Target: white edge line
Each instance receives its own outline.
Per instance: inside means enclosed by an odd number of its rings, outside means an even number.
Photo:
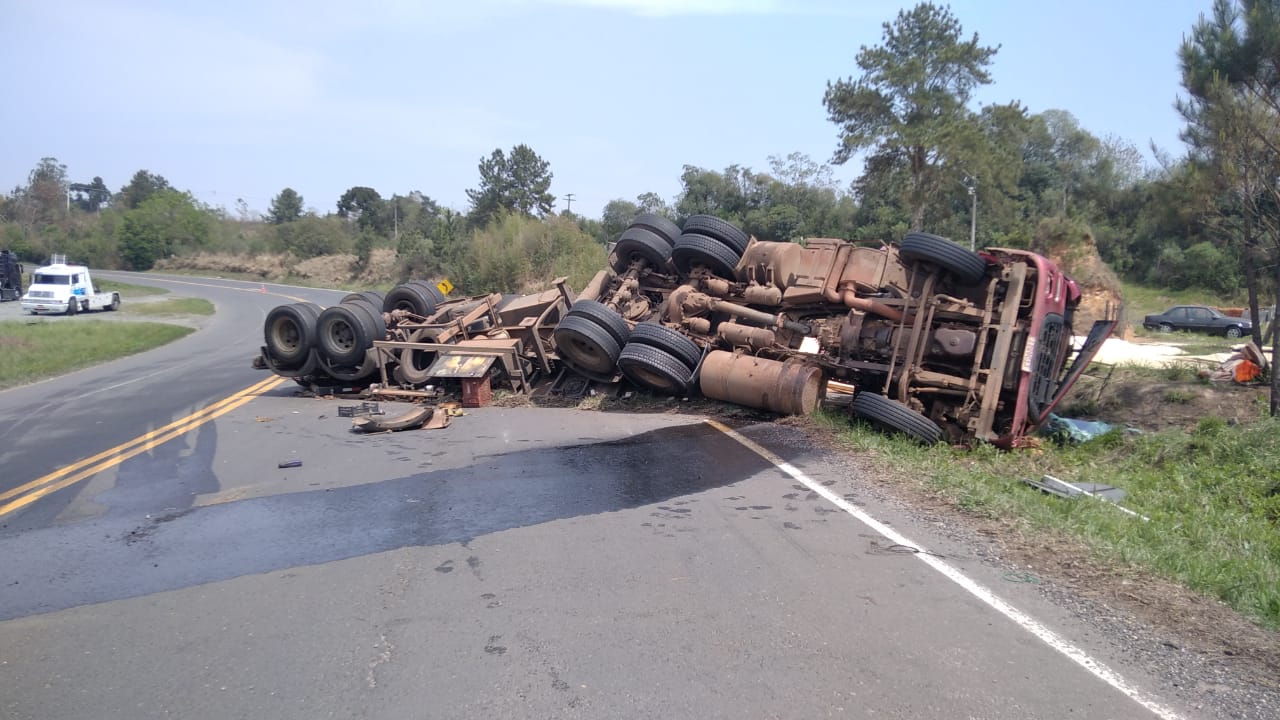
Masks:
[[[1150,699],[1143,693],[1130,685],[1118,674],[1045,626],[1000,598],[991,591],[909,539],[821,485],[778,456],[732,429],[710,419],[707,423],[768,461],[785,474],[796,480],[894,543],[916,548],[915,556],[953,582],[1101,680],[1164,720],[1183,720],[1176,712]]]

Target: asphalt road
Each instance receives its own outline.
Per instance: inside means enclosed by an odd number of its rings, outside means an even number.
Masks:
[[[693,416],[493,407],[475,410],[441,430],[358,437],[336,412],[342,401],[299,398],[283,384],[189,431],[0,518],[0,718],[432,718],[617,717],[1098,718],[1195,717],[1161,696],[1161,681],[1129,663],[1121,649],[960,547],[941,529],[879,498],[873,483],[790,427],[765,422],[728,431]],[[0,395],[0,439],[5,443],[5,490],[184,417],[265,379],[249,368],[266,310],[284,300],[230,283],[184,280],[183,293],[207,297],[220,306],[216,319],[184,341],[146,355]],[[268,286],[267,290],[300,297],[310,292]]]

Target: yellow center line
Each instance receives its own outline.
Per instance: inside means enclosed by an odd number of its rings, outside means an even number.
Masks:
[[[273,376],[190,415],[124,443],[0,494],[0,501],[19,495],[17,499],[0,506],[0,517],[16,511],[47,495],[122,463],[127,460],[184,434],[245,404],[260,394],[270,390],[285,382],[286,378]]]

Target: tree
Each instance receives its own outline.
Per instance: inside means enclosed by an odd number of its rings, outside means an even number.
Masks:
[[[922,229],[926,206],[954,194],[952,177],[961,170],[954,167],[965,138],[977,130],[967,106],[974,88],[992,82],[987,69],[999,47],[980,47],[977,34],[964,41],[960,24],[948,9],[924,2],[909,11],[900,11],[894,24],[884,23],[884,44],[875,48],[862,47],[855,60],[863,76],[828,83],[824,100],[830,119],[840,126],[840,144],[832,160],[842,165],[863,149],[872,149],[868,167],[892,167],[898,160],[907,165],[909,182],[901,189],[903,205],[908,209],[912,229]]]
[[[673,210],[667,202],[657,194],[652,192],[647,192],[637,196],[638,209],[640,212],[658,214],[669,218],[673,217]]]
[[[465,190],[472,205],[468,220],[473,227],[480,227],[486,224],[500,211],[504,210],[530,216],[544,217],[551,212],[555,198],[549,191],[553,176],[547,163],[525,144],[514,146],[508,156],[500,149],[495,149],[488,158],[482,158],[479,164],[480,188]]]
[[[337,203],[338,216],[352,221],[362,230],[371,230],[382,235],[389,223],[386,214],[386,203],[377,191],[369,187],[355,186],[346,191]]]
[[[151,197],[163,191],[172,189],[168,181],[162,176],[143,169],[136,172],[128,183],[117,194],[116,203],[124,210],[136,209]]]
[[[180,193],[171,189],[157,192],[137,207],[125,213],[118,230],[118,246],[121,257],[131,269],[142,271],[151,269],[157,260],[183,251],[200,248],[208,242],[212,227],[212,219],[188,193]]]
[[[1195,160],[1213,169],[1221,196],[1219,217],[1225,220],[1237,215],[1241,221],[1236,243],[1248,286],[1255,341],[1264,342],[1258,329],[1257,266],[1270,265],[1273,269],[1276,300],[1280,304],[1280,189],[1274,179],[1280,175],[1280,3],[1276,0],[1215,0],[1211,18],[1202,17],[1180,49],[1184,86],[1190,96],[1177,104],[1188,123],[1184,136]],[[1280,373],[1272,372],[1270,415],[1280,415]],[[1280,357],[1280,323],[1273,323],[1273,368]]]
[[[272,201],[266,219],[270,224],[279,225],[298,220],[303,214],[303,198],[291,188],[285,187]]]
[[[16,214],[19,222],[24,228],[31,229],[38,225],[42,226],[64,216],[68,199],[67,168],[54,157],[45,157],[29,172],[27,186],[15,188]]]
[[[614,199],[607,203],[603,209],[600,222],[600,234],[596,239],[604,244],[618,239],[619,235],[625,230],[640,211],[638,204],[622,199]]]
[[[92,213],[97,212],[103,207],[109,204],[111,199],[111,193],[100,176],[95,176],[91,183],[73,183],[69,185],[69,190],[75,194],[74,201],[76,205],[86,212]]]

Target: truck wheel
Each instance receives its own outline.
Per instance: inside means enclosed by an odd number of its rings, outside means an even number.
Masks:
[[[378,376],[377,363],[371,355],[366,357],[358,364],[348,366],[332,363],[326,360],[323,356],[319,357],[319,369],[331,378],[344,382],[356,383],[371,379]]]
[[[724,244],[740,256],[744,253],[749,242],[749,236],[743,231],[730,223],[710,215],[700,214],[691,216],[685,221],[683,232],[703,235],[714,239]]]
[[[682,397],[687,395],[692,378],[692,370],[686,366],[684,362],[663,350],[651,346],[632,342],[628,344],[621,352],[618,364],[625,376],[638,386],[664,394]]]
[[[365,300],[381,311],[385,298],[383,293],[375,291],[362,291],[358,292],[350,293],[342,298],[341,303],[353,302],[359,300]]]
[[[65,314],[69,316],[73,316],[77,314],[79,310],[79,303],[74,297],[69,299],[67,309]]]
[[[278,306],[268,313],[264,323],[264,339],[267,350],[273,360],[282,366],[293,367],[301,365],[315,345],[316,322],[320,313],[319,307],[311,303],[296,303]]]
[[[633,226],[622,233],[614,248],[615,261],[612,267],[618,273],[624,273],[636,259],[646,260],[652,269],[658,272],[667,271],[668,263],[671,253],[671,244],[659,235],[645,228]]]
[[[367,315],[371,323],[371,340],[382,340],[386,339],[387,333],[387,327],[380,306],[376,306],[363,298],[356,301],[352,301],[346,304],[363,312]]]
[[[398,353],[398,365],[395,372],[396,378],[405,384],[415,386],[425,384],[430,378],[428,372],[430,367],[437,357],[437,352],[433,350],[417,349],[401,349]],[[435,342],[436,338],[434,331],[424,328],[416,329],[409,337],[407,341],[417,343],[430,343]]]
[[[396,286],[386,294],[382,307],[383,312],[391,312],[395,310],[405,310],[423,317],[429,317],[435,313],[436,305],[434,298],[424,289],[418,285],[407,283]]]
[[[860,392],[855,396],[852,406],[852,411],[854,415],[886,430],[903,433],[924,444],[936,444],[942,439],[942,429],[931,420],[900,403],[884,396],[868,392]]]
[[[677,241],[672,251],[671,258],[673,263],[682,276],[688,276],[694,265],[702,265],[715,275],[728,279],[733,279],[735,275],[734,270],[738,262],[740,255],[723,243],[704,235],[685,232]]]
[[[414,279],[405,284],[416,285],[423,288],[431,298],[433,298],[437,307],[446,301],[444,294],[433,284],[421,279]]]
[[[907,261],[932,264],[951,274],[962,285],[969,286],[976,285],[985,274],[987,265],[985,260],[976,254],[943,237],[928,233],[914,232],[906,234],[901,245],[900,256]]]
[[[665,241],[669,249],[682,233],[680,226],[663,216],[652,213],[642,213],[633,218],[628,228],[641,228],[655,234]]]
[[[105,308],[109,311],[117,311],[121,304],[120,298],[118,293],[113,293],[112,302]]]
[[[631,332],[626,322],[616,311],[610,309],[605,305],[595,300],[579,300],[572,305],[566,316],[582,316],[604,329],[610,334],[620,347],[627,343]]]
[[[596,323],[594,319],[583,314],[567,315],[557,326],[553,334],[560,358],[571,367],[601,376],[611,375],[616,367],[622,348],[609,330]]]
[[[702,356],[702,350],[691,340],[678,331],[655,322],[638,323],[633,329],[629,337],[628,344],[646,345],[663,351],[679,360],[692,372],[697,366]]]
[[[316,323],[317,344],[321,354],[331,366],[350,367],[361,365],[374,338],[374,330],[372,321],[364,310],[355,304],[339,304],[325,309],[320,315]]]

